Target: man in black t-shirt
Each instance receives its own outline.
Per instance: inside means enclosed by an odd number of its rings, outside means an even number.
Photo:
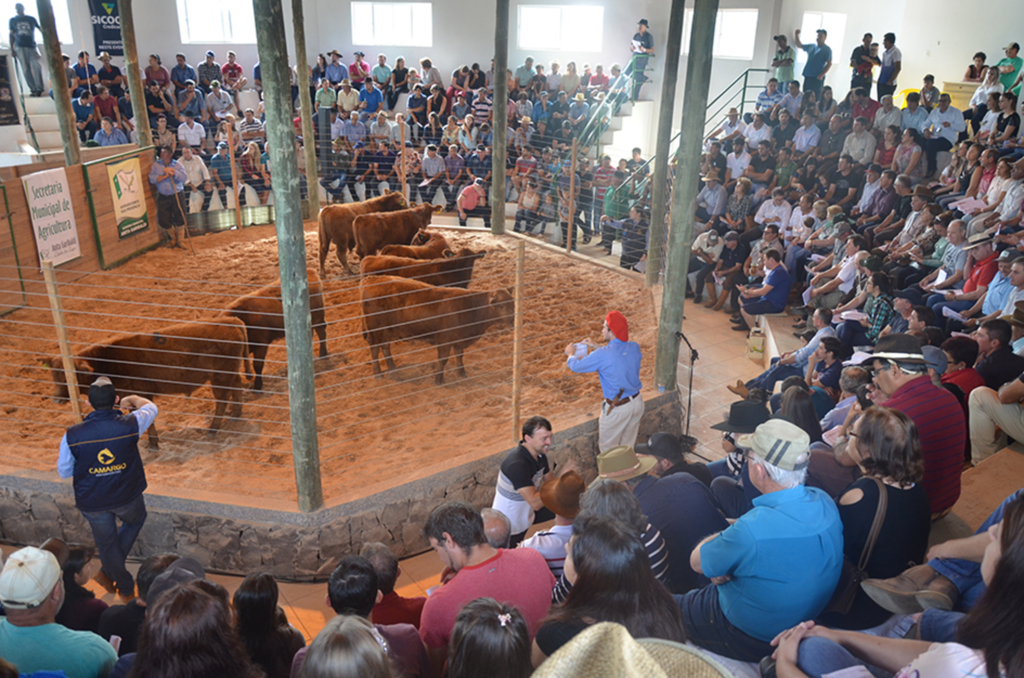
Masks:
[[[772,182],[777,162],[772,153],[771,141],[763,140],[758,145],[758,152],[752,158],[744,173],[747,178],[753,183],[753,200],[752,209],[758,205],[770,195],[769,187]]]
[[[36,18],[25,14],[24,6],[20,3],[15,5],[16,15],[9,20],[9,42],[21,66],[31,96],[38,97],[43,95],[44,83],[38,53],[34,36],[36,30],[41,30]]]
[[[492,508],[502,513],[509,518],[512,536],[510,544],[513,548],[521,541],[532,524],[554,519],[554,514],[543,506],[539,491],[541,485],[553,477],[553,469],[549,467],[547,455],[552,441],[552,427],[548,420],[538,415],[527,420],[522,427],[522,439],[518,447],[507,455],[500,467]],[[563,470],[575,470],[575,465],[569,461]]]
[[[852,156],[845,154],[840,157],[838,169],[832,177],[830,187],[824,199],[831,205],[836,205],[844,208],[844,211],[849,212],[856,203],[856,195],[861,182],[861,175],[853,169],[854,165]]]

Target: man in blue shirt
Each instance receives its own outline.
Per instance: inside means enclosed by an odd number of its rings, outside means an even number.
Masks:
[[[126,602],[135,597],[134,579],[125,566],[125,560],[145,521],[146,511],[143,496],[147,483],[137,444],[140,434],[154,424],[159,409],[150,401],[136,394],[119,398],[111,381],[99,376],[88,389],[88,400],[94,409],[81,423],[69,428],[60,442],[57,469],[61,478],[72,478],[76,505],[91,526],[102,565],[98,579],[106,588],[115,588]],[[132,410],[131,414],[123,415],[120,407]],[[120,528],[115,527],[118,518],[122,523]]]
[[[222,209],[228,209],[227,203],[228,187],[233,185],[232,166],[228,144],[222,141],[217,144],[217,151],[212,157],[209,163],[209,169],[213,180],[217,187],[222,207]]]
[[[176,56],[177,65],[172,68],[170,72],[170,78],[176,89],[177,92],[186,89],[187,81],[191,80],[194,84],[198,80],[198,76],[194,68],[188,64],[185,55],[179,52]]]
[[[72,101],[72,106],[76,120],[75,124],[82,142],[88,141],[98,128],[95,118],[95,107],[93,103],[91,92],[87,89],[82,91],[79,97]]]
[[[335,88],[344,79],[348,77],[348,66],[340,61],[342,55],[336,50],[332,50],[329,54],[331,60],[325,68],[325,76]]]
[[[95,93],[95,87],[99,82],[98,74],[95,66],[89,63],[89,53],[83,50],[78,53],[78,62],[73,68],[78,78],[79,85],[77,89],[73,92],[73,96],[79,96],[84,92]]]
[[[185,225],[185,217],[180,198],[188,179],[184,166],[174,159],[170,147],[161,147],[159,157],[154,161],[149,174],[149,182],[155,185],[157,192],[156,196],[158,224],[163,230],[161,235],[170,241],[174,248],[185,248],[180,242],[180,233]]]
[[[101,123],[101,129],[95,133],[93,139],[102,147],[129,143],[128,139],[121,130],[113,126],[112,118],[104,117]]]
[[[359,117],[362,122],[374,119],[377,113],[384,110],[383,95],[381,91],[371,79],[367,79],[359,95],[359,105],[361,112]]]
[[[781,262],[781,255],[775,250],[771,249],[764,253],[764,267],[767,273],[763,283],[756,288],[738,286],[742,300],[739,319],[734,319],[735,331],[747,331],[756,324],[756,315],[782,312],[785,308],[792,283],[792,278]]]
[[[639,374],[642,355],[639,344],[629,341],[627,319],[619,311],[610,311],[606,317],[602,329],[602,338],[609,343],[597,349],[588,338],[577,344],[568,344],[565,349],[569,369],[577,373],[598,372],[604,400],[599,421],[599,437],[598,444],[600,453],[620,445],[634,447],[639,430],[640,421],[644,412],[644,404],[640,393],[642,386]]]
[[[712,585],[677,597],[688,639],[707,650],[741,661],[755,662],[774,652],[769,642],[779,633],[823,612],[839,581],[843,562],[843,527],[836,504],[824,491],[804,486],[810,453],[808,433],[783,419],[773,419],[758,426],[753,434],[737,438],[737,447],[751,450],[748,464],[750,481],[762,495],[753,499],[753,507],[728,528],[703,540],[690,555],[690,567],[711,579]]]
[[[795,43],[797,47],[807,52],[807,61],[802,72],[804,79],[804,91],[814,91],[816,95],[820,95],[826,75],[832,65],[832,55],[831,48],[825,44],[828,32],[824,29],[817,29],[815,44],[803,44],[800,40],[800,29],[796,29],[795,34]]]

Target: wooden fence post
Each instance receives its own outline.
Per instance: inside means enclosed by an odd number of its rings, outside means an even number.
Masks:
[[[572,146],[572,151],[570,167],[570,178],[568,202],[568,225],[566,231],[566,253],[571,255],[572,245],[576,237],[575,215],[576,203],[575,199],[578,141],[574,136]]]
[[[523,321],[522,294],[524,275],[525,243],[520,239],[517,244],[514,295],[514,337],[513,370],[512,419],[512,440],[514,444],[520,440],[521,371],[522,361],[522,339]]]
[[[400,139],[399,162],[400,191],[407,202],[409,198],[406,192],[406,162],[407,158],[405,140],[405,126],[404,121],[400,125]]]
[[[230,158],[233,190],[235,195],[235,205],[236,225],[238,229],[243,229],[240,204],[241,200],[240,186],[238,176],[235,150],[234,127],[235,117],[229,114],[225,119],[229,124],[228,133],[229,156]]]
[[[69,395],[76,425],[82,421],[82,415],[79,388],[76,371],[67,334],[54,268],[51,260],[43,260],[42,267],[47,291],[51,307]],[[55,365],[50,367],[55,370]]]

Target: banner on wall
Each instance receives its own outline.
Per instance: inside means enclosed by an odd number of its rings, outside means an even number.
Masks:
[[[0,126],[9,125],[15,125],[19,124],[19,117],[14,101],[10,78],[11,71],[9,58],[5,55],[0,60]]]
[[[66,168],[57,168],[28,175],[22,178],[40,262],[48,259],[55,265],[67,262],[81,256],[74,214],[73,200],[68,183]]]
[[[95,46],[94,60],[98,61],[97,55],[106,51],[112,56],[124,56],[120,25],[120,19],[117,0],[89,0],[90,12],[90,19],[93,27]]]
[[[140,162],[137,156],[123,161],[107,164],[107,169],[119,238],[124,238],[148,229],[148,217],[146,207],[146,199]]]

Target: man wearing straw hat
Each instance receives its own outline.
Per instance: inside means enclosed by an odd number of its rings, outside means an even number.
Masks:
[[[95,579],[111,593],[116,590],[126,602],[135,597],[135,584],[132,574],[125,568],[125,560],[143,526],[147,515],[143,495],[147,485],[144,469],[137,444],[140,434],[153,424],[158,414],[157,407],[148,399],[134,394],[119,398],[111,381],[105,377],[99,377],[89,386],[88,399],[94,411],[87,415],[83,422],[69,428],[60,442],[57,470],[61,478],[72,478],[76,505],[91,526],[102,566]],[[123,414],[117,405],[133,411],[127,415]],[[118,518],[122,523],[120,529],[116,525]]]
[[[644,410],[644,404],[640,392],[642,386],[639,374],[642,355],[639,345],[635,342],[630,342],[627,319],[619,312],[613,310],[607,314],[602,329],[602,336],[608,344],[597,349],[588,338],[578,344],[568,344],[565,349],[569,369],[577,373],[598,372],[604,400],[599,421],[599,451],[603,452],[619,445],[626,445],[631,447],[635,444]]]
[[[0,599],[5,609],[5,616],[0,623],[0,655],[25,676],[44,671],[49,675],[95,678],[108,675],[117,660],[117,653],[110,644],[94,633],[69,629],[55,622],[55,618],[63,603],[65,594],[60,563],[51,551],[33,547],[27,547],[13,553],[7,561],[0,576]]]
[[[754,507],[723,531],[706,538],[691,552],[690,567],[710,578],[713,584],[678,598],[688,639],[701,647],[730,658],[753,663],[772,653],[769,642],[789,625],[817,617],[823,611],[839,582],[843,561],[843,528],[837,507],[824,491],[804,486],[810,453],[810,437],[800,428],[782,419],[772,419],[758,426],[753,434],[740,437],[736,445],[749,450],[749,478],[761,495],[753,500]]]
[[[580,511],[580,498],[586,489],[586,483],[577,471],[566,471],[561,476],[545,483],[540,487],[539,496],[544,506],[555,515],[555,524],[548,530],[539,532],[521,543],[521,547],[534,549],[544,556],[549,568],[556,579],[562,576],[566,555],[566,547],[573,533],[573,522]]]

